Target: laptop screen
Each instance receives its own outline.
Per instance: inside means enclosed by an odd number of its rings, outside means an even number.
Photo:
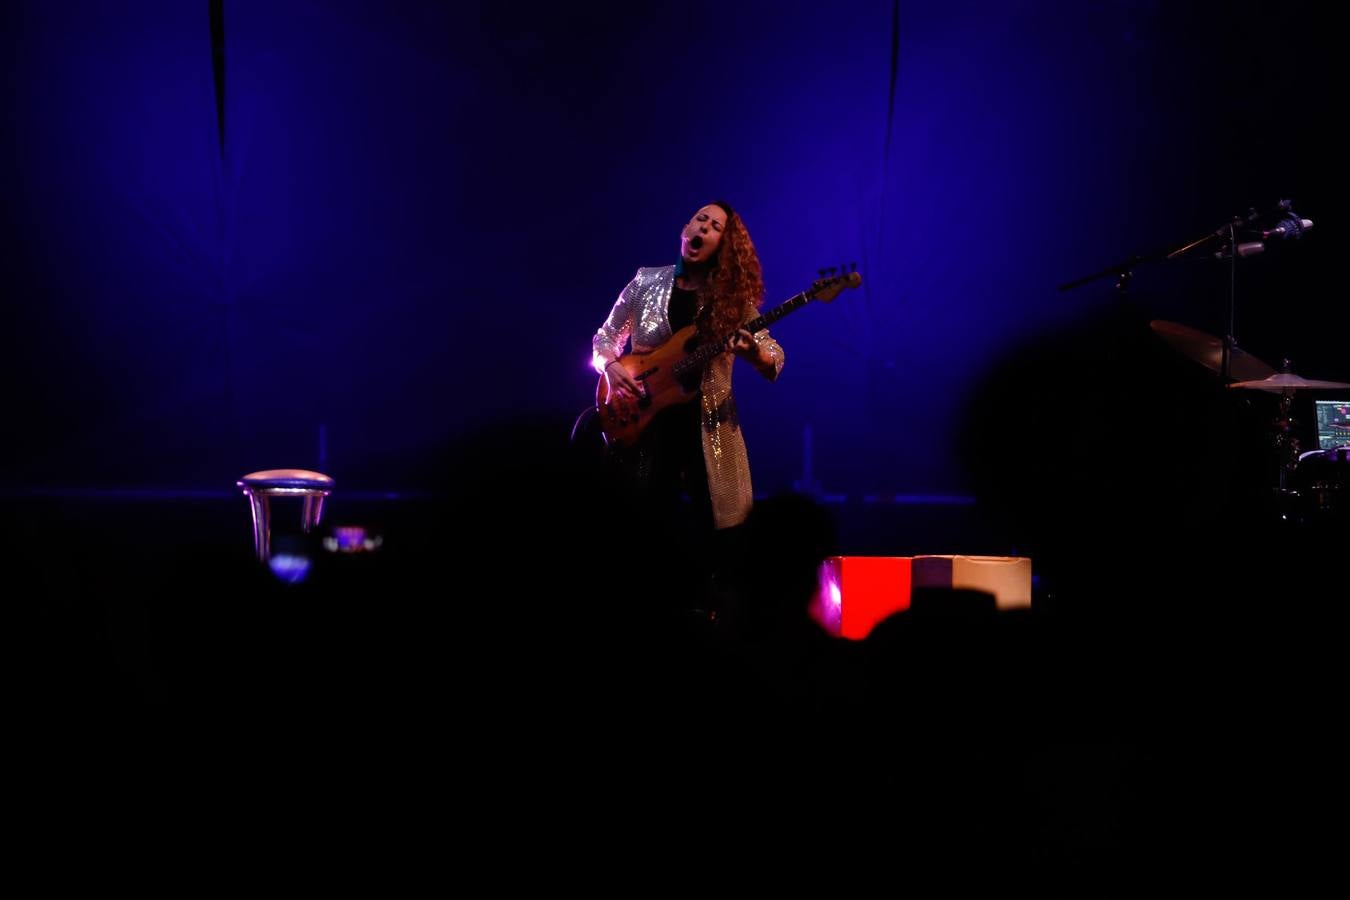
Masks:
[[[1340,400],[1316,400],[1317,439],[1318,449],[1327,450],[1350,446],[1350,401]]]

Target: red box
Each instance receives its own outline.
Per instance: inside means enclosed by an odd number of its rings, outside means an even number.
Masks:
[[[894,613],[908,609],[910,605],[912,577],[912,557],[896,557],[838,556],[825,559],[818,569],[818,589],[810,608],[811,616],[831,634],[852,639],[864,639],[876,624]]]

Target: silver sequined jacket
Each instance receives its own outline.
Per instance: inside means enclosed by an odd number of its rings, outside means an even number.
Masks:
[[[745,444],[741,434],[731,383],[734,355],[725,352],[712,360],[701,381],[703,446],[715,524],[720,529],[743,523],[752,505],[753,494]],[[625,343],[631,339],[633,352],[650,352],[665,342],[673,334],[667,314],[675,276],[675,266],[641,268],[621,293],[610,313],[593,338],[593,366],[602,375],[607,364],[623,354]],[[784,364],[784,351],[765,329],[754,334],[762,354],[772,362],[759,371],[768,379],[776,380]],[[747,305],[745,322],[759,314]]]

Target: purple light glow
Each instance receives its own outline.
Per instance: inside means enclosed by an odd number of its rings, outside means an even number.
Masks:
[[[842,624],[842,595],[837,576],[837,568],[828,561],[821,565],[818,575],[818,588],[808,608],[809,615],[829,634],[839,635]]]
[[[378,549],[383,543],[382,536],[370,536],[363,526],[340,526],[335,528],[332,535],[324,538],[323,543],[324,548],[330,552],[351,553],[369,552]]]
[[[287,583],[294,584],[303,581],[307,576],[311,566],[309,558],[303,556],[287,554],[278,554],[269,558],[268,563],[269,568],[276,577]]]

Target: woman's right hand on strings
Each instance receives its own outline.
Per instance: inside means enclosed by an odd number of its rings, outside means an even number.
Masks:
[[[613,361],[605,367],[605,375],[608,387],[608,395],[611,400],[618,399],[637,399],[641,393],[641,389],[622,364],[617,361]]]

